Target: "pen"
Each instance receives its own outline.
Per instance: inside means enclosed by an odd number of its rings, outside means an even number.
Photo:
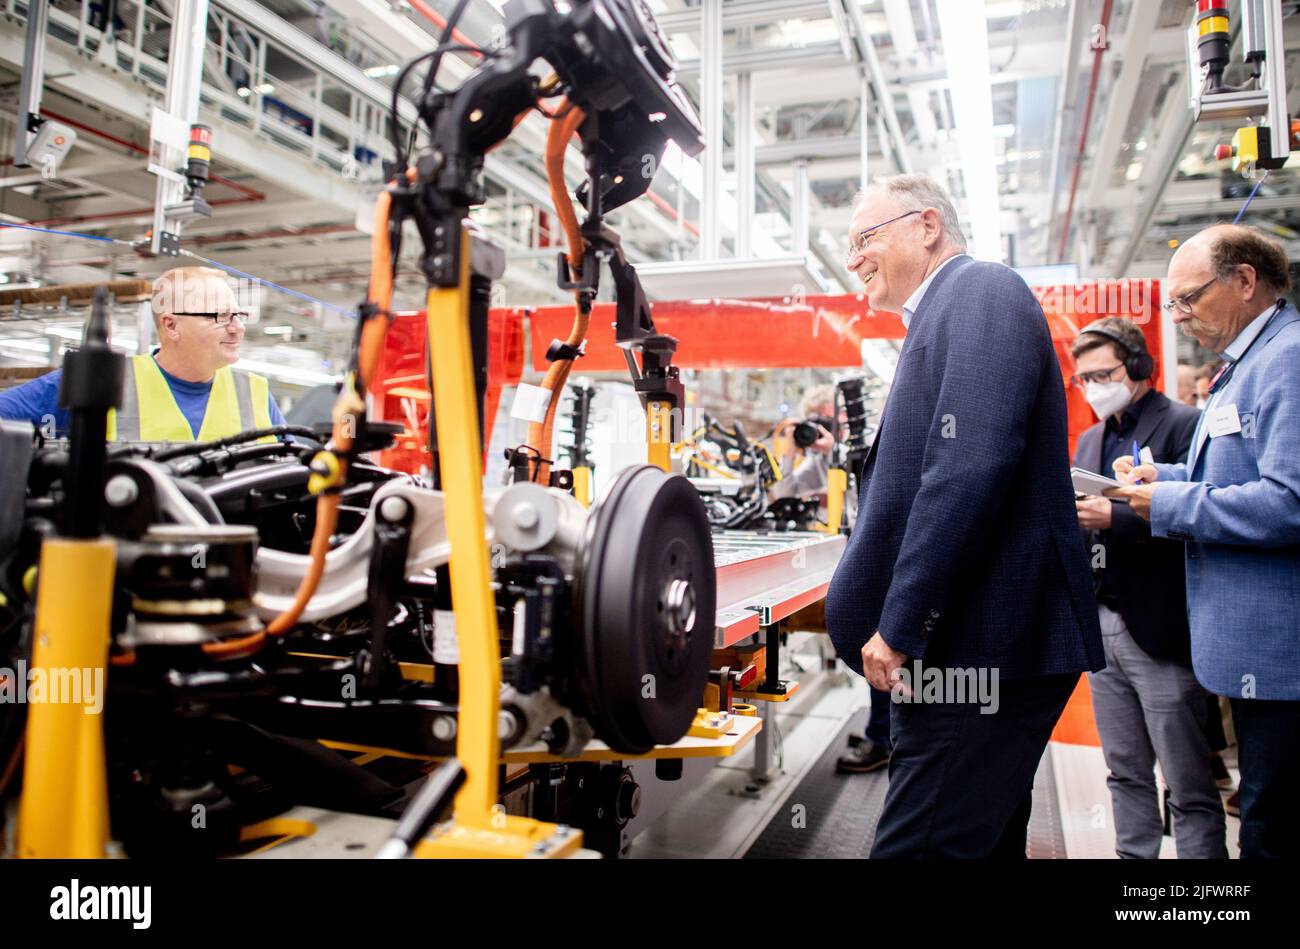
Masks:
[[[1132,444],[1132,454],[1134,467],[1137,467],[1141,462],[1140,450],[1138,442],[1135,438]],[[1141,478],[1138,478],[1133,484],[1142,484],[1143,482]]]

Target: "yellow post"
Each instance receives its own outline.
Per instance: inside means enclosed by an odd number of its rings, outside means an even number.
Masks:
[[[108,798],[102,711],[104,699],[115,566],[115,543],[110,539],[77,540],[52,537],[42,544],[26,728],[23,788],[19,809],[17,848],[21,857],[50,858],[103,858],[109,837]],[[29,682],[18,682],[18,688],[29,688]]]
[[[584,508],[589,508],[592,502],[592,468],[585,466],[573,468],[574,492],[576,498]]]
[[[839,532],[844,510],[844,500],[848,483],[848,472],[841,468],[831,468],[828,473],[827,480],[827,524],[821,529],[830,534],[835,534]]]
[[[457,755],[469,777],[456,799],[455,815],[458,825],[488,829],[497,800],[498,728],[500,676],[497,632],[482,494],[480,437],[469,331],[470,237],[461,229],[461,274],[458,287],[429,289],[426,302],[440,468],[446,522],[452,553],[449,570],[460,657],[459,677],[460,705]]]
[[[669,402],[651,401],[647,403],[647,462],[671,474],[671,445],[672,425],[671,406]]]
[[[416,845],[415,856],[452,858],[489,857],[567,856],[581,847],[582,834],[575,830],[560,832],[557,825],[504,813],[498,802],[500,658],[482,492],[482,461],[469,328],[470,235],[461,227],[461,276],[457,288],[429,288],[426,304],[440,468],[447,533],[451,544],[450,579],[459,650],[459,724],[456,754],[468,778],[456,798],[453,822]]]

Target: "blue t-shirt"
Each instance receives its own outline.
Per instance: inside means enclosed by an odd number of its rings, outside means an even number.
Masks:
[[[57,369],[45,375],[0,393],[0,418],[31,422],[39,428],[52,418],[55,430],[52,437],[66,437],[69,433],[71,417],[69,411],[58,406],[58,396],[63,369]],[[198,383],[181,380],[159,367],[179,407],[189,423],[195,439],[201,429],[212,382]],[[270,422],[275,426],[286,424],[273,395],[268,393]]]

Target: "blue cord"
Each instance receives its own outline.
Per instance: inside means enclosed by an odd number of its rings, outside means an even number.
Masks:
[[[186,250],[182,249],[180,253],[231,274],[251,280],[262,286],[266,286],[285,294],[326,308],[352,318],[356,318],[356,312],[288,288]],[[33,231],[42,233],[134,247],[132,242],[114,238],[5,222],[0,222],[0,227],[6,227]]]
[[[6,222],[0,222],[0,227],[4,227],[20,229],[56,235],[73,237],[100,242],[122,244],[130,246],[130,242],[108,237],[84,234],[76,232],[57,230]]]
[[[1257,182],[1233,222],[1234,225],[1239,224],[1263,183],[1269,176],[1272,171],[1266,170]]]
[[[352,318],[356,317],[355,311],[347,309],[311,296],[285,287],[235,268],[183,249],[179,252],[184,255],[203,262],[233,275],[251,280],[259,285],[269,287],[287,295],[321,306]]]

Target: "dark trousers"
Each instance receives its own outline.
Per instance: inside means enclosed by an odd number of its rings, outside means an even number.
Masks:
[[[1241,774],[1240,791],[1241,821],[1240,846],[1242,859],[1300,858],[1300,701],[1280,701],[1249,699],[1231,699],[1238,744],[1238,761]]]
[[[981,704],[895,703],[891,709],[893,748],[889,766],[889,786],[871,858],[1025,858],[1033,778],[1052,731],[1080,677],[1078,673],[998,681],[996,691],[997,711],[984,715]]]
[[[1206,693],[1206,721],[1204,733],[1212,753],[1221,752],[1227,748],[1227,740],[1223,724],[1223,718],[1219,703],[1219,696]]]
[[[869,713],[865,728],[865,738],[874,745],[888,750],[891,744],[890,729],[890,710],[891,700],[890,693],[869,686],[870,698]]]

